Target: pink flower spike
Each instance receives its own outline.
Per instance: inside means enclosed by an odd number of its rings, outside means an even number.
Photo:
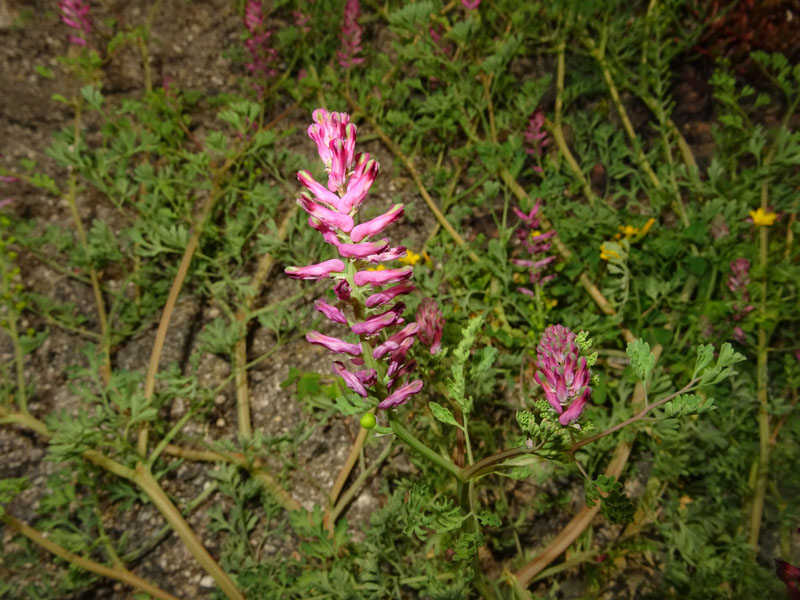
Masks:
[[[384,342],[373,350],[373,358],[380,359],[384,357],[385,355],[398,349],[403,341],[408,338],[418,334],[420,327],[418,323],[410,323],[400,331],[391,336]]]
[[[345,195],[341,198],[340,207],[341,212],[349,213],[359,208],[373,183],[377,175],[379,168],[379,164],[374,159],[370,159],[359,176],[355,174],[350,178]]]
[[[354,276],[354,283],[359,286],[368,285],[372,285],[377,286],[392,283],[397,283],[409,279],[413,273],[413,267],[407,266],[397,269],[389,269],[378,271],[359,271]]]
[[[371,255],[382,252],[388,247],[388,241],[386,240],[375,242],[370,242],[358,244],[339,244],[338,249],[339,253],[342,257],[351,258],[365,259]]]
[[[14,183],[20,180],[16,177],[12,176],[0,176],[0,182],[7,183]]]
[[[318,299],[313,306],[320,312],[332,321],[344,324],[348,324],[348,320],[342,310],[329,304],[323,299]]]
[[[61,20],[69,27],[73,29],[78,30],[75,35],[68,35],[69,42],[82,46],[87,46],[86,36],[91,32],[91,20],[89,16],[90,6],[83,0],[59,0],[59,7],[61,15]]]
[[[376,235],[381,232],[389,225],[404,215],[404,209],[403,204],[395,204],[391,209],[382,215],[354,227],[350,233],[352,241],[356,243],[361,242],[364,238]]]
[[[320,184],[314,179],[310,172],[303,170],[297,173],[297,177],[300,182],[313,193],[317,201],[322,202],[330,208],[343,213],[350,212],[340,210],[340,197]]]
[[[580,357],[580,350],[575,342],[576,334],[562,325],[550,325],[544,332],[537,348],[538,366],[539,370],[534,374],[534,379],[542,388],[548,402],[559,416],[559,423],[567,426],[578,419],[591,394],[589,384],[591,375],[585,357]]]
[[[303,267],[286,267],[285,272],[290,278],[297,279],[321,279],[329,277],[331,273],[344,271],[345,267],[344,262],[338,259],[331,259],[320,263]]]
[[[318,220],[331,229],[339,229],[347,234],[353,230],[353,219],[348,215],[339,213],[329,209],[318,203],[313,201],[310,197],[302,193],[297,202],[310,216]]]
[[[332,364],[333,372],[341,377],[344,381],[347,387],[356,393],[363,397],[367,397],[368,393],[360,379],[352,372],[348,371],[343,363],[339,361],[334,361]]]
[[[320,345],[335,353],[344,353],[359,357],[362,353],[362,348],[360,343],[356,344],[346,342],[340,339],[334,337],[328,336],[316,331],[311,331],[305,336],[309,343]]]
[[[391,301],[397,296],[407,294],[411,292],[416,288],[412,283],[404,283],[373,294],[366,299],[365,303],[368,308],[373,308],[387,303]]]
[[[403,322],[400,316],[405,309],[405,305],[401,301],[390,309],[378,315],[373,316],[360,323],[356,323],[351,326],[351,331],[358,335],[372,335],[385,328],[392,325]]]
[[[481,0],[462,0],[462,4],[466,9],[471,10],[477,9],[479,5]]]
[[[360,13],[360,6],[358,0],[346,0],[342,24],[340,37],[342,44],[342,49],[337,54],[341,66],[346,69],[363,62],[364,58],[356,58],[356,55],[362,50],[361,43],[362,27],[357,23]]]
[[[430,348],[430,354],[435,355],[441,348],[441,339],[445,322],[440,309],[436,301],[430,298],[424,298],[418,308],[416,315],[416,320],[420,327],[418,336],[421,343]]]
[[[386,409],[401,405],[406,403],[410,397],[418,393],[423,388],[423,382],[420,380],[416,380],[399,388],[381,402],[377,408]]]
[[[248,0],[245,9],[244,23],[251,35],[255,35],[260,26],[263,25],[263,19],[262,4],[260,0]]]

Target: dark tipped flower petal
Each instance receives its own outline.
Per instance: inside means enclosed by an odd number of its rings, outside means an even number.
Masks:
[[[406,403],[410,397],[418,393],[423,388],[423,382],[420,380],[415,380],[396,390],[379,404],[378,408],[386,409]]]

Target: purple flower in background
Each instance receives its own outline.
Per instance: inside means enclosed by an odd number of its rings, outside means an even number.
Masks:
[[[430,298],[424,298],[417,309],[416,318],[420,328],[418,336],[421,343],[430,348],[430,354],[437,354],[441,348],[441,338],[445,321],[441,311],[436,301]]]
[[[727,283],[728,288],[734,297],[733,310],[734,311],[733,318],[738,321],[745,317],[748,313],[754,310],[754,306],[749,304],[749,292],[747,288],[750,282],[749,274],[750,266],[750,261],[745,258],[738,258],[730,263],[730,274]]]
[[[462,0],[462,4],[466,9],[471,10],[477,9],[479,5],[481,0]]]
[[[545,114],[540,110],[536,110],[530,119],[528,127],[524,134],[525,139],[529,146],[525,150],[526,153],[537,158],[541,157],[543,150],[549,143],[547,136],[547,132],[542,130],[545,120]],[[533,170],[538,173],[542,173],[542,168],[537,165],[533,165]]]
[[[531,284],[542,286],[556,276],[554,274],[545,275],[545,267],[555,261],[557,257],[546,255],[551,247],[550,239],[557,234],[553,231],[543,233],[538,229],[542,226],[537,215],[542,202],[538,199],[527,215],[517,207],[512,207],[513,212],[524,224],[516,230],[517,238],[530,256],[530,259],[512,259],[511,263],[528,269],[529,279]],[[518,291],[530,296],[535,296],[534,292],[526,287],[518,287]]]
[[[274,77],[277,73],[275,66],[278,61],[277,50],[269,45],[269,40],[271,33],[265,26],[261,0],[248,0],[245,7],[244,23],[251,37],[245,41],[245,46],[250,56],[251,61],[246,66],[253,76],[260,79],[266,79]],[[265,91],[264,86],[256,84],[254,86],[261,96]]]
[[[363,29],[358,23],[358,19],[360,15],[360,6],[358,0],[346,0],[341,28],[340,38],[342,45],[342,49],[337,52],[340,65],[347,70],[353,66],[364,62],[364,57],[357,57],[357,54],[362,51],[361,40]]]
[[[537,348],[537,365],[539,370],[535,373],[534,378],[543,389],[548,402],[559,415],[559,422],[566,426],[576,421],[580,416],[592,392],[589,386],[591,375],[586,358],[580,356],[580,349],[575,342],[576,334],[561,324],[548,326],[544,332]]]
[[[413,267],[369,269],[369,265],[398,259],[406,254],[406,247],[391,247],[389,239],[373,239],[403,215],[403,204],[398,204],[382,215],[366,222],[358,223],[358,212],[378,173],[379,164],[366,153],[355,154],[357,128],[346,114],[317,109],[312,114],[313,122],[308,131],[328,174],[327,187],[317,182],[309,171],[303,170],[297,174],[299,180],[314,197],[303,191],[297,202],[309,215],[309,225],[337,250],[339,257],[313,265],[285,268],[287,276],[298,279],[332,278],[337,282],[331,287],[337,301],[333,304],[322,298],[316,301],[315,308],[332,322],[349,327],[350,334],[360,337],[360,343],[353,343],[314,331],[307,333],[307,340],[338,354],[349,354],[351,364],[368,368],[351,372],[343,361],[334,361],[332,367],[348,388],[361,396],[380,395],[393,390],[380,404],[379,408],[389,408],[404,403],[423,387],[420,380],[404,385],[400,379],[414,371],[416,364],[407,354],[421,327],[413,322],[398,330],[406,322],[402,317],[406,305],[398,300],[388,311],[385,306],[416,288],[406,281],[413,275]]]
[[[89,4],[81,0],[59,0],[59,8],[61,15],[61,20],[69,27],[76,30],[76,34],[67,36],[70,42],[83,47],[87,46],[87,38],[91,30],[91,20],[88,13],[90,9]]]

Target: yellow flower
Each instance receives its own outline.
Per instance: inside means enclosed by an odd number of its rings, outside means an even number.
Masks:
[[[412,251],[408,249],[405,257],[398,259],[400,263],[407,265],[414,265],[422,258],[422,254],[417,254]]]
[[[623,226],[619,226],[620,231],[626,238],[630,238],[634,236],[639,232],[638,228],[634,227],[630,225]]]
[[[369,267],[365,270],[370,271],[378,271],[385,270],[386,268],[383,264],[379,264],[377,267],[371,268],[373,267]]]
[[[641,229],[639,233],[640,237],[642,237],[648,233],[648,232],[652,227],[655,222],[655,218],[650,218]]]
[[[601,244],[601,248],[600,258],[607,261],[613,258],[617,258],[617,259],[621,258],[619,254],[615,251],[605,247],[605,244]]]
[[[766,212],[760,207],[755,211],[750,211],[749,214],[755,226],[769,226],[773,225],[777,216],[775,212]]]
[[[544,300],[544,304],[549,308],[554,308],[557,304],[558,302],[556,298],[545,298]]]
[[[533,230],[532,232],[531,230],[530,236],[531,238],[536,237],[542,234],[543,233],[539,230]]]

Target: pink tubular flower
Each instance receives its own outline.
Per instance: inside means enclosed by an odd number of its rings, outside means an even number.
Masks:
[[[337,248],[341,257],[365,259],[371,255],[383,252],[388,246],[388,240],[384,240],[379,242],[370,242],[358,244],[339,244]]]
[[[286,267],[285,272],[290,278],[299,279],[320,279],[329,277],[331,273],[344,271],[345,267],[344,263],[338,259],[332,259],[320,263],[303,267]]]
[[[327,303],[325,300],[320,298],[315,303],[313,307],[332,321],[344,324],[348,324],[348,320],[342,310]]]
[[[311,331],[305,336],[309,343],[320,345],[335,353],[345,353],[354,356],[360,356],[362,352],[361,344],[357,344],[349,343],[334,337],[324,335],[316,331]]]
[[[435,300],[428,298],[424,298],[417,309],[416,319],[419,324],[420,328],[418,336],[421,343],[430,348],[430,354],[437,354],[441,348],[441,338],[445,321],[438,305]]]
[[[379,271],[361,271],[356,273],[354,277],[354,281],[356,285],[361,286],[368,285],[377,286],[404,281],[410,278],[413,274],[413,267],[407,266],[397,269],[387,269]]]
[[[462,0],[462,4],[466,9],[471,10],[477,9],[479,5],[481,0]]]
[[[328,173],[328,186],[322,186],[306,169],[297,174],[299,180],[316,198],[302,192],[297,202],[309,215],[309,225],[321,233],[325,241],[336,247],[340,257],[305,267],[290,267],[285,270],[290,277],[316,279],[338,274],[332,290],[341,304],[333,306],[321,297],[314,307],[332,321],[349,327],[350,333],[361,337],[361,343],[355,344],[314,331],[307,335],[308,341],[325,347],[333,352],[349,354],[351,364],[364,370],[350,371],[344,361],[333,362],[333,369],[349,389],[363,397],[377,396],[401,386],[378,406],[388,408],[405,402],[423,386],[421,381],[403,386],[402,379],[415,370],[416,362],[407,355],[420,326],[412,323],[397,331],[405,322],[402,316],[406,305],[398,300],[389,310],[379,308],[414,290],[414,285],[406,282],[413,274],[413,266],[372,271],[363,270],[366,262],[383,262],[397,259],[407,253],[404,247],[391,247],[387,239],[366,241],[403,215],[403,204],[397,204],[381,217],[356,225],[359,210],[379,170],[378,163],[366,153],[355,155],[356,128],[347,113],[333,113],[317,108],[308,132]],[[373,293],[373,287],[398,284],[386,290]],[[352,319],[344,312],[352,308]],[[362,369],[366,362],[370,368]]]
[[[400,317],[405,308],[405,304],[399,302],[393,307],[383,313],[370,317],[364,321],[351,326],[351,330],[358,335],[373,335],[389,326],[396,324],[400,324],[405,321]]]
[[[420,380],[416,380],[399,388],[381,402],[378,406],[378,408],[385,409],[394,407],[406,403],[411,396],[419,392],[423,386],[423,382]]]
[[[575,341],[577,335],[562,325],[552,325],[545,329],[537,349],[537,365],[539,369],[534,375],[534,379],[543,389],[548,402],[559,415],[559,422],[563,425],[569,425],[579,418],[592,392],[589,386],[591,374],[585,357],[581,357],[579,348]]]
[[[345,69],[349,69],[353,66],[364,62],[364,58],[357,57],[357,54],[362,51],[361,38],[363,31],[362,27],[358,23],[358,19],[360,15],[360,5],[358,0],[346,0],[340,36],[342,47],[337,53],[340,65]]]
[[[312,217],[323,224],[330,229],[338,229],[348,234],[353,228],[353,219],[349,215],[340,213],[337,211],[329,209],[314,201],[305,193],[301,193],[300,197],[297,201],[298,205],[302,208]]]
[[[396,350],[399,348],[401,343],[408,338],[418,334],[420,327],[418,323],[410,323],[400,331],[391,336],[383,343],[375,348],[372,354],[374,359],[381,359],[387,354]]]
[[[351,234],[351,239],[355,242],[359,242],[366,238],[379,234],[389,225],[403,216],[404,212],[404,208],[402,204],[396,204],[388,211],[382,215],[364,223],[355,226]]]
[[[85,47],[87,44],[87,37],[91,31],[91,20],[88,13],[90,8],[88,3],[81,0],[59,0],[59,7],[62,21],[71,28],[77,30],[77,34],[68,36],[69,41],[74,44]]]
[[[415,289],[415,285],[408,283],[404,283],[399,285],[398,285],[371,295],[366,300],[364,305],[368,308],[373,308],[387,303],[391,301],[397,296],[407,294],[411,292]]]

